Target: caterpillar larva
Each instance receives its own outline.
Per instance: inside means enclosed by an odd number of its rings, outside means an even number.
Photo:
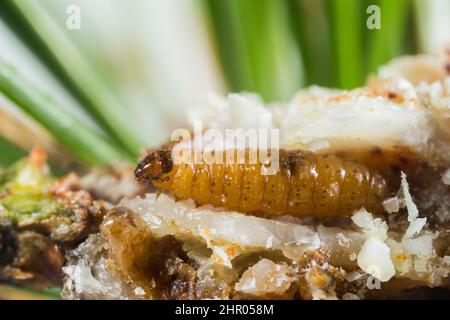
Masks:
[[[258,157],[256,164],[229,164],[183,163],[177,164],[172,161],[170,149],[162,149],[150,152],[139,164],[135,172],[137,180],[141,182],[151,182],[159,189],[171,192],[178,200],[193,199],[199,205],[210,204],[215,206],[250,214],[265,216],[273,216],[285,214],[299,217],[314,216],[328,218],[339,216],[349,216],[356,210],[363,207],[374,213],[382,212],[381,202],[389,195],[391,189],[380,174],[357,162],[343,159],[333,155],[321,155],[301,150],[279,150],[279,171],[273,175],[261,175],[262,164]]]

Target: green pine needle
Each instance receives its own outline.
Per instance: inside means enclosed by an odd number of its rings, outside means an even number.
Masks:
[[[145,146],[144,140],[136,132],[126,107],[122,105],[101,78],[90,65],[79,49],[71,41],[40,5],[35,1],[22,1],[12,0],[0,3],[0,14],[11,28],[24,42],[58,78],[61,83],[67,88],[86,110],[97,122],[104,129],[132,155],[137,155],[140,149]]]
[[[1,136],[0,137],[0,167],[7,167],[21,158],[25,156],[26,152],[5,138]]]
[[[295,91],[299,89],[302,77],[300,58],[289,25],[288,7],[286,2],[269,0],[248,0],[244,1],[236,0],[213,0],[204,2],[209,10],[212,26],[214,30],[220,57],[232,91],[250,91],[259,93],[266,101],[270,101],[290,98]]]
[[[0,91],[9,98],[23,110],[45,127],[70,151],[81,159],[92,164],[107,164],[125,156],[110,141],[94,132],[77,119],[58,106],[50,97],[45,95],[19,75],[17,71],[0,59]]]
[[[335,85],[340,88],[349,89],[362,85],[364,80],[364,65],[363,42],[362,31],[366,26],[365,22],[362,15],[362,1],[358,0],[328,0],[330,16],[332,37],[333,41],[333,52],[335,59]]]
[[[368,49],[368,72],[375,72],[380,65],[387,63],[390,59],[403,53],[404,43],[404,37],[406,29],[406,25],[409,9],[411,5],[411,0],[378,0],[372,2],[380,7],[381,15],[381,28],[368,31],[369,40],[370,38]]]

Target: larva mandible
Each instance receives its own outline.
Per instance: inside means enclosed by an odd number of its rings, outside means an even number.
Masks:
[[[262,175],[260,170],[263,164],[258,160],[256,164],[201,164],[186,163],[176,164],[172,161],[170,148],[163,148],[151,152],[141,160],[135,171],[138,182],[150,182],[159,189],[171,192],[177,200],[194,199],[198,205],[210,204],[215,206],[250,214],[269,217],[286,214],[299,217],[314,216],[325,218],[340,216],[351,216],[354,211],[363,207],[376,214],[383,211],[381,204],[391,191],[385,179],[378,173],[363,164],[338,157],[334,155],[323,155],[301,150],[279,150],[280,169],[275,175]]]

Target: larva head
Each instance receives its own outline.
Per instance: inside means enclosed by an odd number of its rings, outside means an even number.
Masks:
[[[152,182],[157,181],[161,179],[163,175],[171,171],[173,166],[173,162],[171,158],[171,151],[166,149],[160,149],[150,153],[141,160],[135,170],[135,176],[138,182],[143,183],[148,182]]]

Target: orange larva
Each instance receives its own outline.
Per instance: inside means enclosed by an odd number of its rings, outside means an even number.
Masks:
[[[340,216],[351,216],[354,211],[362,207],[374,213],[382,213],[381,203],[389,194],[391,189],[381,175],[361,163],[344,159],[333,155],[321,155],[301,150],[287,151],[281,149],[279,155],[280,169],[275,175],[261,175],[261,163],[258,158],[257,164],[198,164],[188,163],[176,164],[172,162],[170,149],[159,149],[148,154],[139,164],[135,172],[137,180],[141,182],[151,182],[159,189],[171,192],[177,200],[194,199],[198,205],[210,204],[215,206],[250,214],[264,216],[290,215],[299,217],[314,216],[325,218]]]

